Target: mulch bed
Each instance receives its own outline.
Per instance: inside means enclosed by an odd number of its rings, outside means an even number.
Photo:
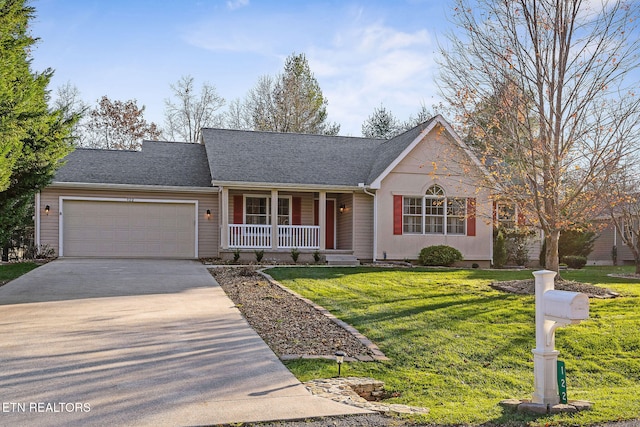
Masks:
[[[619,296],[619,294],[608,289],[588,284],[572,281],[555,281],[555,289],[560,290],[584,293],[590,298],[597,298],[601,299],[612,298]],[[519,294],[534,295],[535,293],[535,279],[528,279],[526,280],[518,280],[498,282],[491,283],[490,286],[495,289],[507,292]]]
[[[250,267],[224,268],[218,267],[209,270],[213,276],[253,328],[279,357],[302,356],[332,356],[339,350],[346,352],[348,356],[355,357],[373,356],[371,350],[349,332],[321,313],[317,309],[271,282]]]

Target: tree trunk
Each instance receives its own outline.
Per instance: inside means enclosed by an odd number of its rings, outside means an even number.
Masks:
[[[559,266],[558,245],[560,233],[560,230],[554,230],[545,235],[546,250],[545,257],[545,269],[552,271],[559,273]]]

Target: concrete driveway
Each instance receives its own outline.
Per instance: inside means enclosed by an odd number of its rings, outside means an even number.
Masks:
[[[203,266],[195,261],[161,260],[109,260],[61,259],[42,266],[0,288],[0,425],[57,426],[118,425],[206,425],[361,413],[365,411],[311,395],[293,376],[250,327]]]

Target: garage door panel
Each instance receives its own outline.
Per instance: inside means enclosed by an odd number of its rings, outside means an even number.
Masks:
[[[63,256],[122,257],[160,257],[191,258],[195,257],[195,203],[167,203],[63,200]]]

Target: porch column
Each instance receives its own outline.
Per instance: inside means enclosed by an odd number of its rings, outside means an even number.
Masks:
[[[276,249],[278,246],[278,189],[272,189],[271,192],[271,240],[272,246],[271,244],[272,249]]]
[[[229,191],[227,187],[223,187],[221,193],[219,214],[220,216],[219,222],[221,228],[220,231],[220,236],[221,242],[220,242],[222,249],[228,249],[229,245],[229,240],[228,236],[229,214],[228,210],[229,204],[228,202],[229,198]]]
[[[318,213],[319,235],[320,250],[322,251],[326,250],[326,191],[320,191],[319,194]]]

